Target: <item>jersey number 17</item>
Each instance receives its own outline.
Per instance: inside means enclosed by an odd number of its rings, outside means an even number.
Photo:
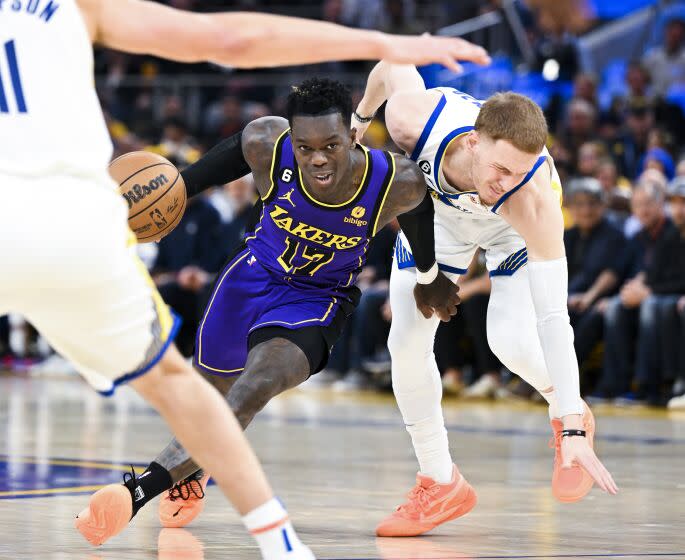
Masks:
[[[14,39],[4,43],[4,51],[7,67],[9,71],[9,83],[13,91],[17,110],[20,113],[28,113],[27,109],[18,65]],[[0,114],[10,112],[3,74],[3,65],[0,57]]]

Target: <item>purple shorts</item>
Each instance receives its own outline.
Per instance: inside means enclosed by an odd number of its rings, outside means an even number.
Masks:
[[[208,303],[196,335],[194,362],[195,367],[210,374],[228,376],[241,374],[247,359],[249,334],[256,330],[265,327],[282,327],[288,329],[298,329],[306,327],[325,327],[329,325],[344,302],[340,298],[315,289],[305,289],[293,286],[281,277],[269,272],[260,265],[248,249],[244,249],[228,263],[219,276]]]

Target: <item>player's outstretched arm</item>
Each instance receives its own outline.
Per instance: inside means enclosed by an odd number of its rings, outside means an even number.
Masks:
[[[260,67],[312,63],[334,60],[364,59],[369,60],[387,59],[399,63],[424,64],[434,62],[458,70],[457,60],[484,61],[484,50],[461,39],[429,36],[414,37],[391,35],[378,32],[353,29],[330,23],[267,14],[240,12],[201,14],[178,10],[145,0],[80,0],[80,4],[87,5],[95,3],[97,20],[95,40],[109,47],[128,52],[149,54],[183,62],[211,61],[237,67]]]
[[[459,303],[458,287],[439,271],[436,261],[434,235],[434,210],[432,198],[428,191],[421,171],[414,162],[405,157],[397,156],[395,160],[396,168],[395,177],[389,191],[388,198],[379,217],[378,229],[396,217],[409,243],[417,271],[417,284],[414,291],[416,303],[423,316],[429,319],[435,312],[442,321],[449,321],[450,317],[456,313],[456,308]]]
[[[210,149],[198,160],[184,169],[180,172],[185,184],[188,198],[192,198],[210,188],[232,182],[251,173],[251,169],[244,157],[242,145],[242,131],[241,131],[221,141]]]
[[[568,272],[563,239],[563,219],[558,196],[553,189],[548,166],[542,165],[530,183],[503,205],[503,216],[524,238],[528,253],[528,270],[531,294],[537,318],[537,327],[545,361],[557,398],[559,413],[565,429],[583,430],[583,404],[580,396],[578,364],[573,344],[573,332],[570,325],[567,305],[568,295]],[[588,441],[583,437],[564,437],[562,444],[562,455],[564,466],[569,467],[575,462],[584,467],[602,490],[615,495],[618,489],[611,475],[598,458]]]
[[[394,142],[407,153],[411,153],[419,138],[424,127],[440,98],[440,92],[426,90],[424,83],[415,66],[391,64],[386,61],[380,61],[370,73],[364,95],[352,117],[352,128],[356,129],[356,139],[360,141],[380,106],[387,100],[385,112],[385,123]]]
[[[231,182],[253,172],[257,189],[263,197],[271,184],[268,175],[275,140],[288,128],[287,121],[280,117],[263,117],[248,124],[245,129],[221,141],[205,153],[199,160],[180,172],[186,186],[188,199],[210,188]]]

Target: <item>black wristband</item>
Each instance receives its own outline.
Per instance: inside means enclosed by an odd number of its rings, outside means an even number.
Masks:
[[[566,429],[562,431],[562,437],[571,437],[575,436],[586,437],[586,431],[584,430],[572,429]]]
[[[354,118],[361,123],[367,123],[372,121],[376,114],[376,112],[375,112],[371,115],[367,117],[363,117],[360,115],[355,111],[353,113]]]
[[[426,192],[424,199],[416,208],[397,217],[399,224],[409,243],[409,248],[414,258],[414,264],[419,271],[427,271],[431,269],[436,262],[434,228],[434,206],[432,198],[428,192]]]

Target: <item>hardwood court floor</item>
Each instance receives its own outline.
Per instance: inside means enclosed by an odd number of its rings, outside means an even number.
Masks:
[[[580,504],[565,505],[554,502],[549,487],[552,453],[547,444],[550,433],[544,408],[520,404],[446,402],[445,412],[453,455],[479,495],[479,504],[470,515],[435,530],[430,536],[410,539],[376,539],[373,535],[374,524],[393,508],[410,488],[417,466],[397,409],[389,396],[297,390],[274,401],[247,431],[277,491],[287,505],[302,538],[311,545],[318,558],[337,559],[596,558],[685,558],[685,414],[634,410],[596,409],[598,428],[597,446],[622,490],[618,497],[609,497],[596,490]],[[258,558],[258,554],[233,511],[215,487],[209,487],[206,512],[186,530],[159,530],[155,501],[142,511],[127,530],[97,550],[83,541],[72,525],[74,516],[86,504],[88,494],[99,485],[119,480],[129,464],[146,465],[170,437],[162,422],[128,389],[120,390],[114,399],[102,399],[77,380],[26,379],[8,376],[0,378],[0,559],[81,559],[85,560],[172,559],[197,560]]]

